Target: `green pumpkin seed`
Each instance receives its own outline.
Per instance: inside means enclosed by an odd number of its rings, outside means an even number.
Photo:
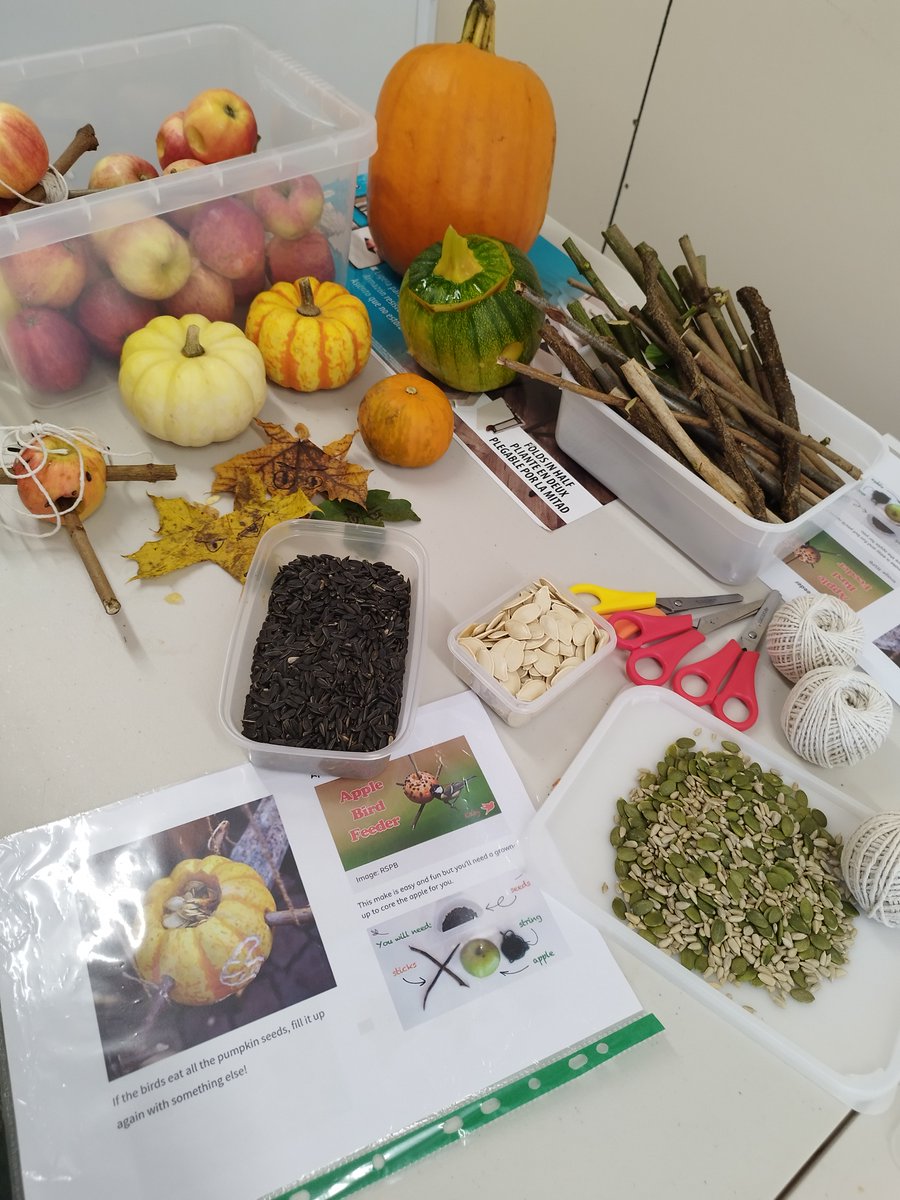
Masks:
[[[791,997],[795,1000],[802,1003],[812,1003],[815,998],[812,992],[804,987],[796,987],[790,990]]]
[[[617,860],[630,864],[638,858],[638,851],[635,847],[624,844],[618,848],[617,855]]]
[[[614,915],[624,921],[627,910],[624,900],[620,897],[616,896],[612,902],[612,910]]]
[[[684,948],[679,954],[679,958],[683,966],[687,967],[689,969],[694,969],[696,962],[696,956],[695,952],[688,948]]]

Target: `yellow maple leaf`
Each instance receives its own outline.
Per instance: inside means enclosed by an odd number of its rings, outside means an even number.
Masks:
[[[132,578],[153,578],[204,561],[214,562],[240,582],[244,582],[259,538],[271,527],[285,520],[305,517],[317,508],[302,491],[268,498],[262,481],[258,475],[248,475],[238,480],[233,512],[223,514],[213,507],[183,499],[150,495],[159,516],[158,540],[144,543],[135,553],[124,556],[138,563],[137,573]]]
[[[239,479],[248,475],[257,475],[271,494],[290,493],[299,490],[310,496],[322,494],[331,500],[350,500],[365,507],[371,470],[345,460],[356,431],[320,448],[310,441],[308,428],[301,423],[297,424],[293,434],[278,424],[257,419],[255,423],[269,440],[267,444],[236,455],[214,467],[213,493],[234,491]]]

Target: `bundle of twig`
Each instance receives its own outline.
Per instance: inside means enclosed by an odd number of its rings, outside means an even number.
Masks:
[[[552,305],[520,283],[516,287],[525,299],[548,314],[545,334],[575,380],[574,388],[606,403],[746,513],[762,521],[789,521],[846,482],[833,465],[852,478],[860,478],[860,469],[799,428],[795,401],[769,312],[755,288],[743,287],[735,295],[750,322],[750,336],[730,292],[708,283],[705,259],[696,254],[687,234],[678,241],[686,261],[669,273],[646,242],[634,247],[614,224],[603,238],[644,293],[644,304],[626,309],[605,286],[571,237],[563,245],[584,282],[568,281],[601,301],[608,312],[589,316],[583,303],[574,300],[565,310]],[[593,349],[599,364],[589,362],[561,338],[552,321],[572,331]]]

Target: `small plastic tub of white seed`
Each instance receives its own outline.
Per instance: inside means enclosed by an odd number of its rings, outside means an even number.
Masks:
[[[583,608],[568,592],[546,579],[537,576],[490,603],[478,613],[454,627],[447,640],[455,672],[479,698],[511,726],[521,726],[533,719],[597,668],[614,651],[617,635],[606,619]]]

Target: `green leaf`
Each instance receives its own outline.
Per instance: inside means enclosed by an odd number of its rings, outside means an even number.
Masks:
[[[656,368],[667,365],[670,361],[668,353],[661,348],[653,344],[648,344],[644,349],[644,356],[650,366]]]
[[[387,490],[376,489],[368,491],[366,507],[348,500],[334,501],[325,499],[318,505],[319,511],[311,514],[309,519],[325,519],[350,523],[382,527],[386,521],[394,522],[406,520],[419,521],[419,517],[412,509],[409,501],[398,498],[391,499]]]

